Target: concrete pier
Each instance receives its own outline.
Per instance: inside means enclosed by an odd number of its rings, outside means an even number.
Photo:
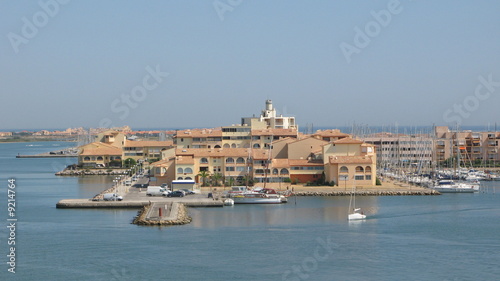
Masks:
[[[164,204],[181,203],[188,207],[223,207],[223,202],[219,200],[214,200],[207,198],[167,198],[157,197],[155,198],[145,198],[145,200],[138,200],[130,201],[126,200],[120,201],[93,201],[90,199],[64,199],[59,201],[56,205],[57,208],[141,208],[148,205],[153,204]]]
[[[140,208],[149,204],[148,200],[144,202],[142,201],[93,201],[90,199],[64,199],[59,201],[56,205],[57,208]]]
[[[134,219],[133,223],[140,225],[181,225],[190,223],[192,219],[188,214],[185,205],[181,203],[169,203],[165,204],[163,203],[157,202],[150,205],[145,206],[138,214],[138,216]]]

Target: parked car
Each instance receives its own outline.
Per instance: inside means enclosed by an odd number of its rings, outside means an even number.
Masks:
[[[115,193],[107,193],[103,195],[103,200],[106,201],[122,201],[123,199],[123,197],[118,195]]]
[[[186,195],[190,195],[195,194],[195,192],[191,190],[187,189],[180,189],[185,192]]]
[[[185,193],[181,190],[176,190],[178,191],[174,191],[168,194],[167,197],[184,197],[185,195]]]
[[[170,191],[165,189],[165,188],[158,186],[148,186],[147,188],[146,195],[151,196],[167,196],[170,192]]]

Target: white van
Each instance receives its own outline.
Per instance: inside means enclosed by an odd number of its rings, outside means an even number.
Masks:
[[[166,189],[160,186],[148,186],[147,188],[146,195],[151,196],[166,196],[171,192]]]
[[[106,201],[122,201],[123,199],[123,197],[118,195],[115,193],[107,193],[103,195],[103,200]]]

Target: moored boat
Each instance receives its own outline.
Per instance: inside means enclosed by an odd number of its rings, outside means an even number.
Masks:
[[[430,187],[430,188],[437,191],[441,193],[471,193],[479,191],[479,184],[460,182],[456,182],[453,180],[440,180],[435,184]]]

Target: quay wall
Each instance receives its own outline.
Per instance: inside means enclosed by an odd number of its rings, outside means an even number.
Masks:
[[[371,190],[369,191],[356,191],[355,194],[357,196],[417,196],[438,195],[442,195],[438,191],[432,190],[406,191],[408,190],[390,191],[381,191]],[[331,191],[327,192],[319,191],[300,191],[298,192],[294,192],[293,195],[298,196],[349,196],[354,193],[347,191]]]

